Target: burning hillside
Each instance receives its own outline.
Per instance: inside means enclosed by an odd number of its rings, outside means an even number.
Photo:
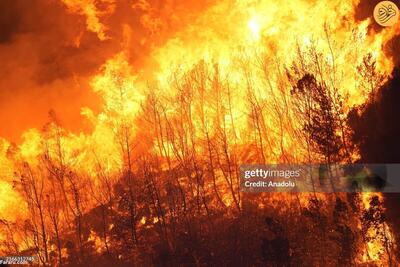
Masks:
[[[232,1],[61,0],[0,1],[0,56],[2,60],[0,86],[0,248],[2,256],[35,256],[40,266],[111,266],[204,266],[398,266],[400,254],[395,240],[400,234],[391,216],[400,206],[387,204],[384,193],[270,193],[248,194],[240,191],[240,164],[320,164],[365,162],[372,158],[377,163],[396,162],[396,157],[371,156],[370,143],[379,144],[398,130],[390,127],[392,118],[384,109],[398,96],[385,97],[385,93],[396,89],[400,22],[390,28],[377,25],[372,16],[375,3],[364,1]],[[382,133],[363,127],[363,122],[376,122],[375,112],[380,114],[379,121],[388,122]],[[387,147],[396,147],[399,141],[392,138]]]

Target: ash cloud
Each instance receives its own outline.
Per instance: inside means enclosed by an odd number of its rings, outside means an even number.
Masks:
[[[152,49],[163,44],[170,36],[189,23],[199,12],[210,4],[210,0],[194,1],[170,1],[146,0],[135,1],[127,0],[115,1],[115,10],[111,12],[104,12],[108,8],[104,2],[96,2],[100,22],[104,25],[107,40],[100,40],[97,34],[87,29],[87,19],[84,14],[71,12],[61,1],[51,0],[0,0],[0,114],[0,136],[13,141],[20,141],[20,135],[26,130],[32,127],[39,128],[48,121],[48,110],[54,110],[63,121],[63,126],[72,131],[80,131],[86,129],[80,113],[81,108],[87,106],[95,110],[100,108],[101,102],[98,96],[93,93],[89,86],[90,79],[108,59],[123,49],[129,53],[129,59],[135,71],[140,71]]]
[[[60,2],[41,0],[37,1],[9,0],[2,0],[1,5],[0,55],[4,58],[4,54],[9,54],[13,55],[14,61],[26,67],[31,67],[35,69],[30,77],[40,84],[45,83],[50,83],[58,79],[65,79],[70,77],[74,74],[81,75],[85,75],[96,69],[105,59],[111,53],[110,44],[106,42],[100,42],[95,35],[85,30],[85,22],[83,17],[78,15],[67,13],[64,6]],[[22,49],[30,51],[21,56]],[[80,38],[79,43],[79,47],[77,44],[77,38]]]
[[[26,1],[22,0],[1,0],[0,5],[0,126],[0,136],[13,141],[18,141],[21,134],[26,130],[33,127],[39,128],[47,121],[48,111],[54,109],[64,118],[67,128],[74,130],[81,130],[83,126],[77,122],[81,121],[80,110],[83,106],[96,106],[96,96],[88,88],[88,77],[98,69],[102,63],[118,49],[112,42],[100,42],[94,34],[85,30],[85,17],[68,13],[63,5],[57,1],[45,0]]]

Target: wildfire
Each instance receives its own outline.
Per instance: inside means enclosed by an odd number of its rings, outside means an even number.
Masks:
[[[243,147],[254,140],[257,134],[249,130],[249,103],[257,103],[260,110],[253,110],[252,117],[256,124],[261,115],[265,123],[258,129],[269,133],[263,136],[265,142],[254,141],[261,151],[267,151],[262,160],[269,162],[307,162],[304,145],[294,135],[301,122],[295,119],[295,111],[289,106],[283,106],[276,103],[287,103],[292,86],[285,73],[297,61],[313,70],[316,63],[327,72],[325,80],[346,97],[345,110],[364,102],[369,96],[358,89],[357,67],[368,53],[376,60],[379,73],[389,74],[393,67],[392,59],[382,52],[385,44],[398,32],[398,28],[388,28],[369,35],[368,27],[372,23],[369,19],[359,22],[353,18],[357,1],[241,1],[227,0],[212,3],[187,25],[183,25],[163,43],[152,46],[139,67],[131,63],[132,47],[120,41],[121,50],[106,61],[90,79],[91,89],[102,98],[101,112],[97,112],[89,108],[82,108],[82,115],[94,126],[91,133],[71,133],[55,120],[42,130],[32,129],[24,133],[21,144],[14,146],[7,141],[0,139],[0,192],[3,197],[0,203],[0,217],[14,222],[17,218],[8,210],[23,203],[21,189],[13,188],[12,183],[20,169],[12,160],[26,162],[35,171],[44,172],[43,161],[53,159],[60,172],[65,166],[82,177],[81,184],[97,187],[108,184],[108,177],[119,175],[129,176],[141,158],[141,152],[155,151],[160,156],[163,172],[171,171],[170,159],[174,153],[178,161],[184,162],[189,153],[182,143],[174,138],[174,134],[185,140],[193,151],[215,158],[210,148],[205,149],[208,136],[223,136],[230,141],[225,149],[234,155],[227,160],[255,162],[261,158],[251,158]],[[85,17],[87,30],[96,34],[102,42],[113,41],[105,19],[116,12],[117,0],[81,1],[61,0],[69,11]],[[239,205],[238,194],[233,188],[238,185],[226,172],[232,171],[224,166],[213,174],[218,178],[214,185],[221,193],[222,204],[232,209]],[[376,261],[383,244],[368,240],[366,247],[368,253],[363,256],[365,261]],[[102,238],[91,230],[87,240],[93,242],[98,254],[105,250]],[[147,28],[157,30],[162,22],[153,20],[148,14],[140,20]],[[164,219],[154,217],[150,220],[141,215],[140,224],[159,223]],[[370,194],[361,194],[364,211],[370,208]],[[82,210],[88,211],[98,203],[88,200]],[[159,101],[153,103],[152,109],[146,109],[150,98],[157,97]],[[191,125],[183,125],[179,120],[178,115],[191,121]],[[137,30],[132,26],[126,25],[120,30],[128,32]],[[140,8],[147,10],[150,4],[140,0]],[[261,111],[265,107],[275,107],[272,112]],[[285,197],[280,195],[270,201],[281,201]],[[298,201],[304,207],[308,196]],[[29,213],[21,207],[21,215]],[[391,233],[389,227],[385,224],[386,232]],[[99,193],[93,188],[93,195]],[[178,184],[183,178],[177,177]]]
[[[365,234],[367,238],[366,245],[362,258],[364,262],[382,262],[382,255],[387,248],[393,246],[395,242],[392,231],[388,224],[386,222],[382,222],[382,224],[377,227],[375,226],[371,226],[366,230]],[[365,193],[361,194],[362,202],[362,206],[363,210],[369,211],[371,208],[371,202],[374,197],[381,203],[385,200],[384,199],[381,193]],[[377,214],[372,213],[372,216],[376,216]],[[387,262],[390,259],[386,259]]]

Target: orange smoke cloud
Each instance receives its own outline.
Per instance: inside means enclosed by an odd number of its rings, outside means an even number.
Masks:
[[[172,34],[191,22],[197,13],[207,6],[207,2],[201,1],[180,3],[176,1],[157,2],[159,1],[140,2],[104,0],[100,1],[65,1],[42,0],[33,2],[6,0],[0,2],[0,56],[1,60],[0,73],[0,135],[14,141],[19,141],[23,131],[33,127],[40,127],[47,121],[49,110],[54,110],[62,120],[64,127],[77,132],[88,128],[80,114],[82,106],[96,109],[101,101],[89,87],[91,78],[108,59],[123,49],[129,52],[129,62],[136,71],[140,69],[145,59],[152,49],[162,45]],[[124,29],[130,29],[129,39]]]
[[[115,11],[115,0],[100,0],[102,1],[84,0],[79,1],[73,0],[61,0],[68,8],[71,12],[80,14],[86,16],[86,21],[87,29],[97,34],[98,38],[101,40],[105,40],[109,38],[106,34],[106,28],[100,21],[102,17],[111,14]],[[99,10],[96,6],[96,1],[100,5],[105,6],[104,11]]]

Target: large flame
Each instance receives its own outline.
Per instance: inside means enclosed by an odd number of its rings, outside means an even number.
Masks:
[[[27,213],[22,205],[17,214],[9,211],[19,203],[23,203],[21,192],[12,187],[19,167],[9,157],[11,149],[15,153],[11,158],[26,162],[34,169],[39,168],[42,154],[50,147],[50,157],[56,158],[58,153],[62,153],[66,165],[96,186],[100,186],[99,176],[99,163],[106,174],[110,176],[121,174],[130,161],[125,155],[131,148],[124,148],[123,142],[132,142],[134,157],[138,157],[144,151],[174,150],[174,140],[162,148],[153,135],[158,126],[154,124],[152,129],[144,130],[145,122],[139,119],[145,115],[144,104],[152,93],[165,102],[160,107],[173,122],[174,114],[181,112],[174,102],[180,93],[189,98],[196,110],[203,110],[204,118],[193,114],[194,129],[190,129],[194,138],[204,139],[203,127],[208,127],[210,132],[217,131],[215,123],[225,125],[232,138],[232,149],[243,146],[252,138],[249,129],[247,100],[250,90],[254,90],[255,98],[267,106],[286,99],[290,93],[291,86],[284,72],[299,58],[299,53],[306,56],[305,61],[313,61],[310,51],[315,52],[329,76],[341,94],[347,97],[345,109],[349,110],[353,105],[362,103],[368,98],[368,92],[358,90],[359,81],[357,67],[368,53],[376,60],[378,71],[389,74],[393,67],[392,59],[382,52],[386,42],[398,32],[398,28],[387,28],[369,35],[370,18],[359,23],[353,18],[357,1],[240,1],[226,0],[211,4],[187,25],[172,33],[167,41],[162,45],[152,47],[139,69],[130,63],[130,57],[133,53],[129,45],[123,44],[121,50],[105,62],[91,78],[91,89],[103,99],[101,112],[97,112],[87,108],[82,108],[82,113],[93,126],[92,133],[72,133],[64,129],[54,120],[46,130],[32,129],[24,133],[22,143],[15,147],[6,140],[0,139],[0,190],[2,197],[0,204],[0,217],[12,221]],[[264,114],[268,129],[282,129],[269,132],[269,140],[262,149],[271,151],[264,157],[267,162],[306,162],[304,148],[293,134],[290,124],[294,111],[282,107],[271,113]],[[110,39],[107,25],[101,20],[114,12],[117,1],[110,0],[94,1],[80,1],[62,0],[69,11],[85,16],[88,31],[94,32],[102,42]],[[203,99],[205,94],[216,93],[218,83],[228,85],[231,91],[222,93],[226,98],[218,118],[213,115],[214,110]],[[141,21],[146,27],[153,29],[164,22],[146,16]],[[222,199],[227,206],[233,206],[234,199],[226,188]],[[125,39],[122,43],[129,42],[129,32],[135,32],[135,28],[125,24],[123,28]],[[377,260],[374,251],[379,244],[368,242],[367,247],[373,260]],[[92,231],[89,239],[102,251],[99,237]],[[369,208],[369,195],[362,195],[363,210]],[[62,152],[56,150],[58,130],[62,146]],[[147,10],[150,4],[140,0],[140,6]],[[101,12],[96,5],[97,1],[107,7]],[[191,76],[198,84],[191,84],[186,80]],[[218,186],[225,185],[221,177]],[[197,151],[204,152],[202,148],[196,147]],[[140,221],[146,225],[146,217]],[[231,108],[226,108],[228,101]],[[90,210],[90,203],[85,209]],[[139,6],[133,5],[132,10]],[[165,156],[165,151],[159,154]]]

